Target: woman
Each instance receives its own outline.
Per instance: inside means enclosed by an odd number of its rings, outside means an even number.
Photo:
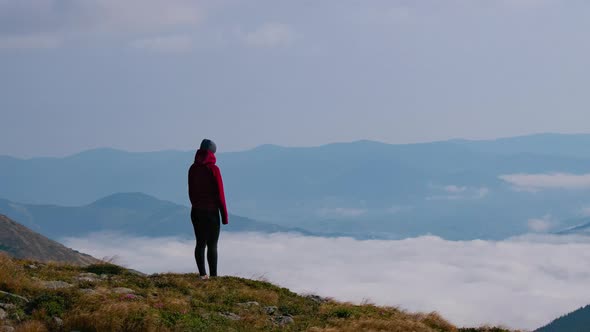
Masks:
[[[201,144],[199,149],[196,153],[194,162],[189,169],[188,176],[189,197],[192,205],[191,214],[191,218],[196,238],[195,258],[201,279],[209,279],[205,267],[205,248],[207,248],[207,259],[209,267],[210,276],[213,277],[217,276],[217,243],[219,238],[220,228],[220,213],[222,224],[228,224],[228,216],[225,199],[223,184],[221,174],[219,168],[215,165],[216,161],[215,153],[216,149],[215,143],[208,139],[204,139]]]

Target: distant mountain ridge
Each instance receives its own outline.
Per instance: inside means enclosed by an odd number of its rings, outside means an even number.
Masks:
[[[555,232],[553,233],[560,235],[590,235],[590,217],[583,217],[585,218],[574,219],[569,221],[570,224],[574,225]]]
[[[0,199],[0,212],[20,221],[25,225],[38,232],[54,239],[72,236],[82,236],[94,232],[113,231],[142,236],[177,236],[194,237],[190,217],[190,208],[170,202],[158,199],[142,193],[118,193],[100,199],[88,205],[75,207],[67,207],[51,205],[41,205],[23,204]],[[238,216],[230,215],[230,225],[223,225],[223,231],[236,232],[260,232],[264,233],[285,232],[296,232],[307,235],[312,234],[302,229],[292,228],[261,222]]]
[[[10,256],[21,259],[31,259],[46,262],[52,261],[59,262],[82,265],[87,265],[100,262],[99,260],[91,256],[66,247],[59,243],[45,237],[12,220],[4,215],[0,214],[0,250],[9,254]]]
[[[585,332],[590,331],[590,305],[587,305],[563,316],[556,319],[547,325],[534,331],[536,332]]]
[[[530,232],[528,220],[550,215],[557,220],[572,220],[585,204],[590,188],[573,191],[546,190],[534,193],[514,190],[514,185],[502,179],[501,175],[552,173],[590,174],[590,135],[539,134],[527,136],[484,141],[453,140],[418,144],[390,144],[368,141],[330,144],[316,147],[285,147],[266,145],[246,151],[217,154],[226,189],[230,212],[260,220],[267,220],[281,226],[303,228],[315,233],[338,233],[399,238],[431,234],[450,239],[501,239]],[[62,158],[45,158],[21,159],[0,156],[0,196],[15,202],[69,206],[82,206],[117,192],[140,192],[182,205],[189,205],[186,184],[187,171],[194,158],[194,151],[127,152],[113,149],[97,149]],[[563,222],[548,231],[574,226]]]

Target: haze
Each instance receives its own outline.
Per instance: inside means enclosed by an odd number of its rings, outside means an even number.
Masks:
[[[265,143],[293,146],[319,145],[328,142],[370,139],[394,144],[455,138],[488,138],[543,132],[586,132],[590,49],[586,34],[590,26],[590,3],[585,1],[517,0],[475,1],[270,1],[94,0],[81,2],[58,0],[0,0],[0,154],[23,157],[66,155],[91,148],[107,146],[129,150],[193,149],[203,136],[214,138],[222,151],[241,150]]]

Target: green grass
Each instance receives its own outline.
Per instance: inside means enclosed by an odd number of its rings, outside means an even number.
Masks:
[[[84,271],[97,274],[98,275],[105,274],[109,275],[107,274],[115,275],[124,274],[127,270],[117,265],[109,263],[106,263],[102,264],[96,264],[90,265],[82,269],[84,270]]]

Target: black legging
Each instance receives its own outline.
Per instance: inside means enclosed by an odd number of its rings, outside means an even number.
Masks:
[[[196,239],[195,258],[198,268],[200,276],[206,275],[205,262],[205,248],[207,248],[207,259],[209,267],[210,276],[217,276],[217,243],[219,238],[220,228],[220,217],[218,211],[214,211],[195,209],[191,209],[191,218]]]

